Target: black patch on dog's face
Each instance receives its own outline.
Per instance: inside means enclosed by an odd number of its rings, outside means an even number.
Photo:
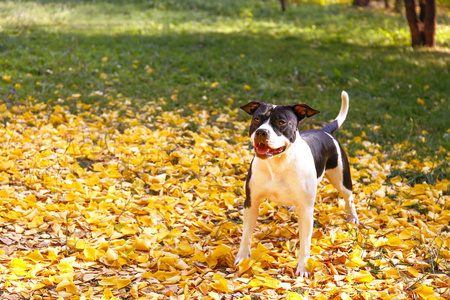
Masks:
[[[273,129],[275,133],[279,136],[284,135],[292,144],[295,140],[298,123],[305,117],[301,116],[297,116],[294,112],[293,108],[289,106],[275,106],[264,103],[254,112],[252,122],[249,131],[250,136],[263,124],[269,119],[269,124]]]
[[[313,109],[307,105],[299,103],[287,106],[276,106],[268,104],[264,102],[254,101],[240,107],[242,109],[253,117],[249,132],[250,136],[263,124],[270,118],[270,124],[278,136],[285,135],[291,143],[295,141],[296,133],[299,122],[306,117],[310,117],[320,112],[314,109]]]
[[[255,131],[263,124],[266,122],[266,121],[270,116],[273,109],[273,106],[266,103],[261,103],[261,105],[254,111],[251,124],[249,130],[249,135],[250,137],[253,133]]]
[[[295,142],[297,129],[299,123],[303,117],[300,118],[294,113],[292,108],[288,106],[276,106],[273,110],[270,119],[270,124],[276,134],[279,136],[284,135],[291,143]]]

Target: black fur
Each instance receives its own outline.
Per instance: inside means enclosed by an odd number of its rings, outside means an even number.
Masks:
[[[252,169],[253,159],[252,159],[248,173],[246,180],[245,190],[246,194],[246,198],[244,204],[244,208],[248,208],[251,207],[251,202],[250,195],[251,193],[249,185],[251,179],[252,173]]]
[[[270,123],[275,133],[279,136],[284,135],[293,144],[296,138],[296,133],[298,124],[303,117],[301,118],[296,115],[291,107],[285,106],[278,106],[274,108],[274,109],[270,119]],[[280,121],[285,121],[284,126],[279,123]]]
[[[332,137],[331,138],[328,134],[321,130],[308,130],[299,133],[302,138],[308,145],[311,150],[313,156],[316,169],[316,174],[318,179],[322,175],[326,169],[332,169],[336,168],[338,164],[337,159],[338,155],[337,150]]]
[[[294,113],[293,108],[288,106],[274,106],[263,103],[255,112],[254,111],[252,122],[250,127],[249,134],[251,136],[255,130],[256,130],[270,118],[269,122],[275,133],[279,136],[283,135],[288,138],[291,143],[295,142],[298,122],[305,117],[298,116]],[[285,122],[284,124],[280,124],[281,120]]]
[[[257,128],[261,125],[266,122],[266,121],[271,115],[273,108],[273,106],[266,103],[261,103],[260,107],[254,112],[252,120],[249,131],[249,135],[250,137]],[[259,118],[259,122],[255,121]]]
[[[340,147],[343,165],[343,184],[347,189],[352,191],[352,183],[350,169],[349,165],[348,158],[344,150],[340,144],[339,142],[339,147]]]
[[[326,125],[322,130],[326,132],[331,134],[339,128],[339,126],[337,120],[334,120],[334,121]]]
[[[334,139],[328,135],[324,129],[320,130],[309,130],[300,132],[300,135],[310,148],[314,159],[316,170],[316,175],[318,179],[327,169],[333,169],[337,167],[338,163],[338,155]],[[352,190],[352,183],[348,158],[340,143],[338,142],[342,160],[343,168],[343,184],[348,190]],[[328,129],[333,128],[334,125],[328,128]],[[336,121],[332,122],[337,125]]]

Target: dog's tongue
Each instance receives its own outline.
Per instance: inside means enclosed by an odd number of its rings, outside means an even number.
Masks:
[[[267,145],[260,143],[256,146],[258,147],[255,147],[257,154],[262,155],[268,154],[267,153],[271,150],[270,149]]]

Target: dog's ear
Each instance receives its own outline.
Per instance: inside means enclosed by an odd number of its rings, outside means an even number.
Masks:
[[[259,101],[258,101],[254,101],[245,105],[240,107],[240,108],[246,112],[250,115],[253,115],[256,110],[264,103]]]
[[[320,111],[314,109],[305,104],[304,104],[299,103],[291,105],[291,106],[295,114],[301,119],[305,117],[309,117],[308,118],[316,114],[320,113]]]

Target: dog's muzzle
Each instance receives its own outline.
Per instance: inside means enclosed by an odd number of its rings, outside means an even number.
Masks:
[[[285,151],[287,146],[283,146],[276,149],[272,148],[268,145],[269,131],[265,129],[257,129],[259,130],[255,131],[254,144],[256,155],[259,158],[264,159],[271,158],[275,155],[279,154]]]

